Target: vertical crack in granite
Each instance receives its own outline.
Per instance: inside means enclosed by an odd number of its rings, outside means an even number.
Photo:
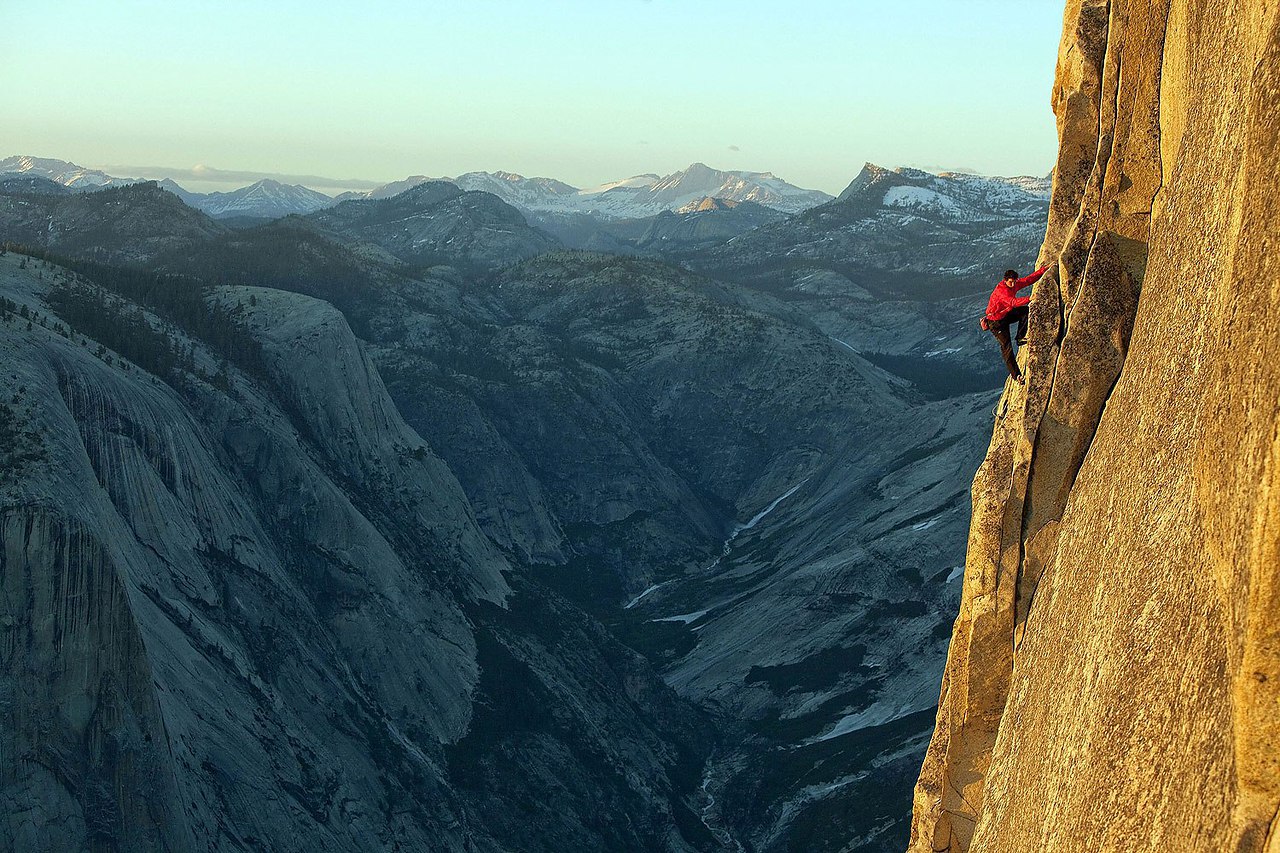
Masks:
[[[89,841],[94,850],[191,849],[192,843],[172,769],[172,758],[144,647],[115,564],[87,532],[42,508],[14,508],[0,516],[0,665],[9,689],[0,699],[8,722],[0,739],[0,749],[8,758],[0,769],[0,799],[6,819],[5,834],[16,849],[40,849],[45,842],[41,824],[59,824]]]

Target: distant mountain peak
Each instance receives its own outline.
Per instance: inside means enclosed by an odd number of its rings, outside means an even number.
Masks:
[[[579,193],[584,196],[594,196],[613,190],[621,190],[626,191],[640,189],[651,186],[661,180],[661,176],[655,173],[645,173],[620,180],[607,182],[594,187],[580,190]]]
[[[847,214],[871,216],[884,209],[941,221],[970,222],[1026,218],[1030,213],[1047,205],[1050,185],[1042,178],[1008,178],[949,172],[936,174],[912,167],[885,168],[868,162],[833,204]]]
[[[544,177],[526,177],[517,173],[502,171],[494,172],[469,172],[454,178],[453,182],[464,189],[490,192],[517,206],[527,206],[521,201],[547,197],[571,196],[580,192],[577,188],[556,179]]]
[[[189,206],[196,208],[215,218],[244,217],[259,219],[274,219],[293,214],[308,213],[330,206],[336,202],[328,196],[300,185],[287,185],[274,179],[266,178],[231,191],[207,193],[193,193],[167,178],[153,184],[159,188],[176,196]]]
[[[719,198],[707,196],[689,203],[679,208],[675,212],[680,214],[732,209],[744,204],[753,204],[749,202],[742,202],[727,198]]]
[[[42,177],[73,189],[84,190],[135,183],[134,179],[114,177],[96,169],[90,169],[68,161],[24,155],[17,155],[0,160],[0,174],[9,173]]]
[[[466,191],[451,181],[429,179],[418,183],[392,198],[402,201],[411,201],[415,202],[426,201],[430,203],[435,203],[442,199],[455,197]]]

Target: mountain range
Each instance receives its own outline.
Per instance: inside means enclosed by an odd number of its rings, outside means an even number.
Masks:
[[[830,199],[829,194],[795,187],[770,173],[719,171],[698,163],[666,177],[651,173],[582,190],[551,178],[528,178],[509,172],[470,172],[454,178],[411,177],[367,191],[347,192],[333,198],[300,185],[286,185],[268,178],[229,192],[191,193],[170,178],[159,181],[162,187],[179,195],[187,203],[216,217],[274,218],[295,213],[309,213],[328,205],[351,199],[377,199],[393,196],[418,184],[434,180],[451,182],[463,189],[489,192],[527,213],[587,213],[612,219],[648,217],[664,210],[674,210],[707,197],[753,202],[791,214]],[[76,189],[89,189],[138,182],[134,179],[114,177],[60,160],[17,156],[0,161],[0,175],[8,173],[43,177]]]
[[[383,837],[446,850],[899,850],[905,837],[912,779],[930,730],[946,639],[958,598],[970,472],[980,456],[1001,366],[973,319],[989,278],[1026,252],[1026,231],[1043,227],[1044,205],[1021,187],[868,166],[842,197],[795,215],[712,197],[641,220],[588,219],[628,254],[572,251],[499,196],[438,181],[256,225],[210,218],[152,182],[78,193],[27,175],[0,187],[0,238],[57,254],[0,258],[3,425],[48,438],[0,457],[0,530],[33,565],[15,599],[62,600],[49,565],[90,572],[95,623],[48,637],[32,624],[8,671],[32,709],[0,745],[1,787],[50,814],[88,814],[91,826],[130,826],[120,845],[198,847],[216,836],[339,851]],[[87,656],[127,679],[67,686],[99,713],[63,722],[64,687],[44,676]],[[32,850],[78,846],[78,825],[39,818]],[[929,188],[952,202],[903,207],[900,186]],[[279,800],[245,808],[254,791],[281,790]],[[753,222],[720,234],[710,225],[737,215]],[[158,768],[163,785],[145,783],[137,768]],[[92,558],[62,559],[64,540]],[[130,762],[91,746],[117,743]]]
[[[528,178],[508,173],[467,173],[453,180],[463,188],[492,192],[520,209],[542,213],[566,213],[583,212],[614,219],[651,216],[666,210],[675,210],[708,197],[751,202],[787,213],[795,213],[829,200],[830,196],[820,191],[799,188],[768,173],[715,170],[699,162],[667,176],[648,174],[585,189],[578,189],[557,181],[543,178]]]
[[[683,170],[666,176],[649,173],[588,188],[578,188],[553,178],[527,177],[509,172],[470,172],[451,178],[432,179],[425,176],[415,176],[365,192],[344,193],[340,198],[381,198],[401,192],[417,183],[439,180],[451,182],[464,189],[492,193],[525,213],[535,215],[557,215],[586,214],[607,219],[632,219],[652,216],[664,211],[674,211],[709,198],[740,202],[751,202],[785,213],[795,213],[831,199],[822,191],[801,189],[768,173],[715,170],[701,163],[696,163]]]
[[[879,211],[880,230],[893,242],[900,223],[948,222],[954,244],[963,220],[1018,223],[1038,215],[1047,202],[1048,178],[990,178],[954,173],[935,175],[911,169],[888,170],[871,165],[837,199],[788,185],[766,173],[722,172],[698,164],[668,177],[645,175],[584,190],[547,178],[527,178],[511,173],[469,173],[454,179],[433,180],[418,175],[364,192],[348,192],[332,198],[299,185],[290,186],[266,179],[230,192],[192,193],[168,178],[157,184],[190,206],[239,228],[290,215],[308,215],[353,202],[373,202],[393,198],[424,184],[446,185],[504,200],[528,222],[568,248],[658,256],[679,260],[788,217],[782,207],[829,216],[838,209],[846,219],[854,210]],[[1,185],[36,195],[59,194],[60,180],[75,180],[79,191],[100,188],[81,179],[87,170],[62,161],[10,158],[7,162],[14,171],[0,174]],[[845,236],[860,241],[869,236],[864,223]],[[324,220],[332,224],[350,218],[352,209]],[[132,182],[95,173],[114,187]],[[486,205],[473,195],[473,215]],[[835,249],[828,245],[816,251],[829,257]],[[822,238],[830,243],[841,230],[837,229]],[[419,255],[431,254],[426,240]],[[434,216],[432,229],[444,220]],[[417,197],[434,197],[438,189]],[[767,240],[767,231],[752,238]],[[743,257],[737,246],[732,255]]]
[[[310,213],[334,204],[332,197],[299,185],[285,185],[270,179],[262,179],[250,185],[229,192],[191,193],[169,178],[157,182],[161,188],[178,196],[187,204],[216,218],[246,217],[260,219],[273,219],[294,214]]]
[[[0,175],[13,174],[45,178],[61,185],[79,190],[89,190],[110,186],[115,186],[135,182],[131,179],[113,177],[99,170],[88,169],[66,161],[28,156],[11,156],[0,160]]]

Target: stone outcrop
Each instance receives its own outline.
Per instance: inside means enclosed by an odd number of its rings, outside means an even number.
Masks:
[[[1032,299],[1030,344],[1022,357],[1029,383],[1006,389],[987,457],[976,475],[962,611],[955,626],[934,736],[917,784],[911,851],[1280,851],[1280,487],[1280,300],[1275,243],[1280,231],[1280,9],[1272,2],[1069,0],[1053,98],[1062,142],[1042,259],[1053,267]]]
[[[459,488],[402,422],[378,414],[391,410],[378,381],[355,375],[366,361],[340,316],[327,305],[297,295],[256,309],[278,319],[264,355],[281,389],[338,372],[346,379],[349,405],[334,405],[328,425],[298,414],[293,423],[256,384],[235,370],[225,395],[199,380],[169,385],[78,336],[57,334],[43,301],[56,267],[22,270],[12,255],[0,264],[0,287],[36,321],[27,330],[11,315],[3,330],[4,400],[25,400],[21,412],[45,450],[3,494],[0,540],[0,697],[5,713],[0,811],[17,849],[215,849],[218,836],[280,846],[289,834],[313,849],[367,847],[385,822],[354,816],[326,825],[344,798],[376,803],[389,767],[368,744],[416,736],[425,745],[457,739],[467,730],[477,673],[475,646],[455,585],[478,597],[503,598],[502,561],[459,509],[438,513],[434,496]],[[392,523],[371,497],[383,486],[436,524],[424,533]],[[366,462],[364,482],[345,476],[344,451],[359,456],[401,446],[403,460],[382,472]],[[446,581],[455,552],[474,574]],[[456,805],[435,809],[425,825],[453,821]],[[299,808],[318,816],[304,826],[294,816]],[[247,807],[251,792],[279,792]],[[194,357],[208,369],[212,360],[197,346]]]

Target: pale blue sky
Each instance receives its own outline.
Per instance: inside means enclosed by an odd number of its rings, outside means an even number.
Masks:
[[[667,173],[699,160],[719,168],[769,170],[794,183],[838,193],[865,162],[1001,174],[1047,174],[1057,145],[1049,100],[1062,16],[1062,0],[449,0],[314,3],[297,0],[0,0],[0,90],[5,93],[0,130],[0,157],[19,153],[68,159],[86,165],[192,166],[379,180],[499,169],[557,177],[582,187],[647,171]]]

